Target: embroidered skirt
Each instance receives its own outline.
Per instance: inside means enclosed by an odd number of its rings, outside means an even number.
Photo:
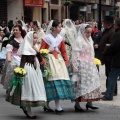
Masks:
[[[49,56],[49,66],[52,73],[52,74],[49,80],[44,82],[46,91],[47,99],[47,101],[55,100],[60,99],[67,99],[74,100],[75,98],[74,92],[73,89],[72,83],[69,77],[67,68],[63,59],[61,55],[59,53],[56,59],[51,53]]]

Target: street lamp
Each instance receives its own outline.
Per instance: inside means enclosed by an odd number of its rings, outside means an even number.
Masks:
[[[101,0],[99,0],[99,16],[98,14],[99,18],[98,24],[98,28],[100,31],[102,26],[101,19]]]
[[[72,0],[63,0],[62,3],[66,8],[66,17],[67,19],[69,17],[68,13],[69,15],[69,10],[71,5],[72,5],[74,4],[70,1]]]

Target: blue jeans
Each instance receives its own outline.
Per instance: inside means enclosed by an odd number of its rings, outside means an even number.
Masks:
[[[120,74],[120,67],[112,67],[108,77],[108,81],[107,88],[106,92],[105,97],[109,99],[113,99],[113,98],[115,87],[117,83],[117,79]]]

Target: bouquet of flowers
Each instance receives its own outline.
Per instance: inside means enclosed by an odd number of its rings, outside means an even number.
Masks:
[[[47,66],[44,68],[43,74],[44,80],[46,80],[47,81],[52,74],[51,75],[51,71],[49,67]],[[49,60],[48,56],[49,50],[47,49],[41,49],[40,52],[42,56],[46,61],[47,65],[48,63],[48,59]]]
[[[9,85],[11,88],[12,86],[12,89],[10,93],[10,96],[12,96],[16,87],[18,84],[22,85],[22,80],[21,79],[28,73],[22,68],[18,67],[14,69],[14,72],[13,76],[12,81]]]
[[[101,65],[101,61],[99,59],[95,58],[94,57],[94,62],[97,66]]]
[[[26,71],[22,68],[18,67],[14,69],[14,74],[17,78],[21,77],[20,78],[25,76],[26,75]]]

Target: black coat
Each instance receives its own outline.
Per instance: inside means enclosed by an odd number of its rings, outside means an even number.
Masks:
[[[115,33],[114,27],[112,26],[109,28],[104,30],[102,34],[102,36],[100,40],[98,50],[99,48],[98,57],[101,61],[103,59],[103,55],[106,48],[106,44],[111,44],[113,39],[113,37]],[[110,61],[108,60],[107,59],[111,59],[108,57],[107,57],[106,58],[106,61]],[[105,62],[105,61],[104,60],[104,62]]]
[[[117,28],[115,35],[113,36],[113,40],[111,44],[112,45],[108,47],[105,51],[103,55],[104,56],[111,56],[112,60],[111,61],[111,67],[120,67],[120,27],[118,30]]]
[[[100,32],[99,30],[98,32],[93,35],[92,33],[92,37],[94,44],[95,46],[96,44],[99,45],[102,34],[101,30]],[[98,52],[99,52],[98,48],[94,48],[95,54],[95,58],[98,58]]]

